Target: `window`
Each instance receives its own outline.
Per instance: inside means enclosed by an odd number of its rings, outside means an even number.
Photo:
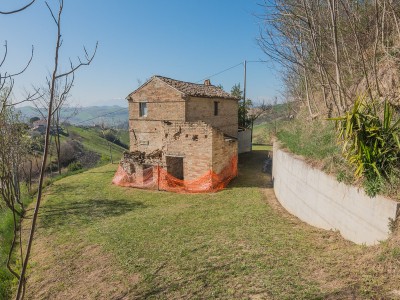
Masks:
[[[142,117],[146,117],[147,115],[147,102],[140,102],[139,105],[139,116]]]
[[[220,104],[216,101],[214,101],[214,116],[217,116],[218,114],[218,104]]]

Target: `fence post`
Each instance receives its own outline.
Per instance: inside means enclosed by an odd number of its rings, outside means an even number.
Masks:
[[[159,188],[160,180],[160,167],[158,162],[157,167],[157,186],[159,192],[160,190],[160,186]]]

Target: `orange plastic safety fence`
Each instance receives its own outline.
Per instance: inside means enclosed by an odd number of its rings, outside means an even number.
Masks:
[[[134,173],[130,175],[123,169],[121,165],[119,165],[118,169],[115,175],[114,176],[112,183],[119,186],[129,187],[152,188],[156,185],[155,184],[153,177],[153,167],[150,167],[143,170],[143,174]]]
[[[143,175],[136,173],[130,175],[126,173],[122,166],[119,166],[112,183],[119,186],[153,189],[157,189],[174,192],[183,193],[215,192],[224,189],[233,178],[237,176],[237,164],[238,160],[237,156],[234,156],[223,170],[217,174],[210,170],[195,180],[181,180],[171,175],[165,169],[158,166],[151,167],[143,170]]]

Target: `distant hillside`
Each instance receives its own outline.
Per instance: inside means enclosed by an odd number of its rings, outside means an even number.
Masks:
[[[92,127],[88,128],[82,127],[69,126],[65,129],[68,133],[68,137],[63,138],[64,141],[72,140],[76,140],[80,142],[86,150],[91,151],[98,154],[103,157],[109,157],[110,151],[110,146],[111,144],[111,149],[114,160],[118,161],[121,157],[123,152],[127,150],[129,146],[129,139],[127,130],[120,130],[116,132],[116,137],[126,143],[126,148],[120,146],[116,144],[107,142],[107,140],[103,137],[99,128]]]
[[[93,106],[78,108],[67,108],[62,111],[62,119],[68,118],[68,122],[75,125],[93,125],[97,124],[104,123],[108,126],[117,126],[128,123],[128,108],[114,105],[115,106]],[[36,108],[29,106],[25,106],[17,109],[21,112],[22,117],[25,121],[31,118],[36,116],[41,118],[42,114],[46,116],[46,112],[43,108],[39,113]],[[77,114],[73,115],[75,110],[77,110]]]
[[[268,122],[273,122],[273,121],[287,118],[292,112],[290,110],[287,103],[283,103],[281,104],[277,104],[273,105],[272,110],[261,116],[253,123],[257,125]]]

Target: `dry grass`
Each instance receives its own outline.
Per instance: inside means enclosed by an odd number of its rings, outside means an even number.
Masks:
[[[32,267],[40,263],[40,271],[31,278],[32,284],[30,283],[26,298],[29,299],[122,299],[131,285],[136,284],[139,280],[139,275],[133,274],[127,277],[124,273],[113,265],[111,256],[103,251],[99,245],[92,245],[73,243],[58,244],[54,246],[54,241],[48,238],[41,237],[35,243],[32,262]],[[61,245],[63,251],[59,251]]]

